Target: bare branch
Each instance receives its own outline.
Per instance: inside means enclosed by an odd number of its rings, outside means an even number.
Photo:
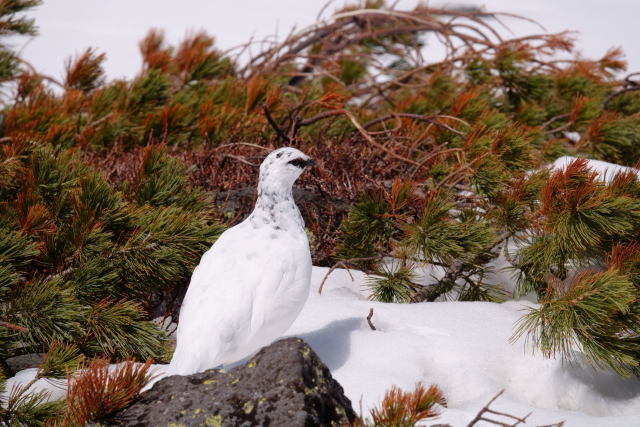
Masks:
[[[318,289],[318,294],[321,294],[325,283],[330,274],[338,267],[342,267],[348,270],[347,264],[351,264],[357,262],[371,261],[378,260],[384,257],[384,255],[377,255],[370,257],[361,257],[353,258],[345,260],[342,260],[333,265],[328,271],[323,278]],[[352,281],[355,279],[351,276]],[[350,276],[352,274],[349,272]]]
[[[269,123],[276,132],[278,136],[286,142],[289,143],[291,142],[289,137],[285,134],[272,117],[267,108],[266,105],[262,105],[262,109]]]
[[[436,115],[432,116],[428,116],[416,114],[408,113],[391,113],[391,114],[384,116],[378,118],[370,121],[363,125],[364,129],[393,118],[407,118],[419,121],[422,121],[434,124],[434,125],[445,129],[459,136],[463,137],[467,136],[462,132],[457,130],[436,119],[443,116]]]

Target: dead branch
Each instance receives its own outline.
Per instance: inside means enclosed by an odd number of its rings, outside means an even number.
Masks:
[[[351,112],[347,110],[342,110],[347,116],[360,133],[370,144],[392,156],[398,159],[403,161],[414,165],[420,167],[419,163],[413,160],[401,155],[394,152],[383,145],[375,141],[367,132],[357,120]]]
[[[420,169],[423,166],[429,161],[434,158],[442,155],[446,155],[452,153],[464,151],[463,149],[459,148],[452,148],[450,149],[444,149],[434,150],[427,155],[420,159],[419,164],[420,162],[420,167],[415,167],[411,174],[409,175],[409,179],[412,180]]]
[[[604,104],[605,109],[608,105],[614,98],[629,92],[636,91],[640,90],[640,86],[633,86],[631,87],[627,87],[613,93],[608,96],[604,103]]]
[[[532,411],[523,417],[519,417],[506,413],[491,409],[490,407],[496,400],[499,397],[506,391],[503,389],[490,400],[476,415],[467,425],[467,427],[473,427],[480,421],[486,422],[504,427],[515,427],[521,424],[526,424],[526,421],[532,413]],[[501,421],[491,418],[487,418],[487,414],[508,418],[513,421]],[[564,425],[564,421],[560,421],[560,422],[543,426],[537,426],[540,427],[561,427]],[[508,422],[514,422],[511,424]]]
[[[331,110],[317,115],[305,120],[298,121],[296,129],[306,125],[312,124],[323,119],[341,114],[347,116],[352,123],[363,137],[373,146],[383,151],[393,157],[415,166],[421,167],[420,163],[416,162],[416,161],[406,157],[391,150],[382,144],[378,143],[364,128],[358,121],[354,115],[349,111],[345,109],[339,109],[335,110]]]
[[[377,118],[366,123],[363,126],[364,129],[393,118],[406,118],[430,123],[434,125],[442,128],[454,133],[459,136],[464,137],[467,135],[462,132],[457,130],[436,119],[443,116],[436,115],[432,116],[428,116],[416,114],[408,113],[392,113],[378,118]]]
[[[219,145],[214,148],[213,147],[213,151],[217,151],[223,148],[241,146],[245,146],[254,148],[259,149],[266,152],[270,152],[272,149],[271,147],[267,147],[251,143],[245,142],[233,142],[235,143],[223,144]]]
[[[381,259],[386,255],[375,255],[377,256],[366,257],[350,258],[352,259],[342,260],[334,264],[328,271],[323,278],[318,289],[318,294],[321,294],[325,283],[328,277],[336,268],[341,267],[345,268],[349,273],[351,277],[352,281],[355,281],[349,270],[348,265],[353,263],[358,262],[372,261]]]
[[[522,418],[508,414],[496,411],[491,409],[490,406],[494,401],[504,393],[504,389],[497,394],[482,408],[471,422],[466,427],[473,427],[478,421],[483,421],[498,425],[505,427],[514,427],[522,423],[522,424],[526,423],[526,419],[532,414],[530,413],[523,417]],[[487,413],[504,417],[509,418],[515,421],[513,424],[507,424],[506,422],[494,420],[486,417],[485,416]]]
[[[269,123],[276,132],[279,138],[280,138],[286,142],[289,143],[291,142],[288,136],[285,134],[272,117],[266,105],[262,105],[262,109]]]
[[[447,185],[451,186],[457,184],[460,179],[466,174],[469,173],[472,167],[481,160],[489,154],[487,153],[483,153],[477,157],[467,164],[455,169],[439,182],[436,185],[436,189],[440,188]],[[447,183],[452,182],[452,185]]]
[[[330,110],[318,114],[309,118],[302,120],[296,121],[296,129],[302,127],[311,125],[317,122],[326,118],[338,115],[344,114],[343,110]]]
[[[229,158],[253,167],[259,167],[260,165],[249,161],[245,158],[241,156],[225,153],[221,156],[224,158]]]
[[[540,126],[544,129],[548,127],[549,125],[558,120],[561,120],[566,119],[571,117],[571,113],[563,113],[565,114],[560,114],[555,116],[548,120]]]
[[[489,51],[496,51],[507,45],[513,46],[537,43],[542,46],[551,45],[551,41],[566,40],[566,33],[550,35],[544,34],[504,40],[500,34],[488,21],[494,18],[501,25],[505,26],[498,18],[507,17],[530,21],[526,18],[516,15],[504,13],[489,13],[479,9],[441,8],[418,7],[410,11],[398,11],[392,7],[383,9],[370,9],[344,10],[324,19],[320,19],[314,24],[289,35],[283,42],[271,46],[250,60],[248,64],[240,71],[241,75],[248,77],[267,71],[275,71],[281,69],[286,64],[295,63],[300,72],[288,81],[291,86],[299,85],[308,75],[323,64],[328,63],[346,54],[357,55],[364,41],[369,41],[384,47],[384,51],[407,59],[414,58],[414,68],[422,68],[423,59],[419,43],[415,42],[418,36],[425,33],[434,33],[446,49],[447,62],[456,56],[457,52],[463,48],[468,51],[465,55],[471,60]],[[397,43],[397,36],[412,36],[415,40],[406,44]],[[313,48],[314,56],[307,55],[307,61],[300,66],[299,60]],[[369,55],[372,60],[377,55]],[[540,61],[542,65],[548,62]]]
[[[640,82],[631,78],[634,76],[640,76],[640,72],[635,72],[626,76],[624,80],[625,84],[623,88],[610,94],[605,100],[603,105],[605,109],[608,105],[614,98],[629,92],[636,91],[640,90]]]

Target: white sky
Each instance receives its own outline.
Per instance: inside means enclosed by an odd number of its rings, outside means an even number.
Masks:
[[[181,40],[188,31],[203,29],[216,38],[218,48],[227,49],[247,41],[252,37],[259,39],[277,32],[282,40],[294,25],[300,28],[312,23],[327,0],[58,0],[45,0],[44,4],[28,14],[36,19],[40,35],[33,38],[20,38],[12,44],[22,52],[22,56],[42,72],[57,78],[62,77],[64,60],[90,46],[108,54],[105,66],[109,78],[132,77],[140,70],[141,64],[138,43],[152,27],[165,30],[168,41],[174,44]],[[626,53],[630,71],[640,70],[640,48],[638,44],[638,17],[640,13],[640,0],[467,0],[447,2],[432,0],[431,5],[462,4],[484,5],[487,10],[511,12],[537,20],[550,31],[575,30],[579,32],[578,47],[586,57],[601,57],[610,47],[621,46]],[[516,35],[540,32],[539,27],[516,20],[506,20]],[[399,0],[399,8],[413,8],[417,0]],[[329,7],[330,11],[343,4],[345,0],[337,0]]]

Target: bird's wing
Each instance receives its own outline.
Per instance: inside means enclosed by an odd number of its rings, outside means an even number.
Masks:
[[[175,363],[182,364],[186,359],[204,361],[207,366],[200,366],[196,369],[205,369],[226,362],[225,357],[235,352],[234,346],[241,345],[245,338],[251,335],[254,303],[258,290],[277,289],[290,267],[281,251],[286,249],[272,243],[260,236],[249,235],[250,229],[238,226],[226,231],[203,257],[194,272],[181,309],[176,352],[174,356]]]

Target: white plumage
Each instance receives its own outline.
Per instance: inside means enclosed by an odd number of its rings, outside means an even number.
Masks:
[[[295,148],[281,148],[270,153],[260,166],[257,202],[251,215],[241,223],[225,231],[201,259],[193,274],[181,309],[177,334],[177,346],[170,365],[171,373],[186,375],[238,361],[249,356],[282,335],[298,316],[308,296],[311,271],[310,249],[302,218],[292,196],[292,185],[305,168],[314,162],[307,156]]]

